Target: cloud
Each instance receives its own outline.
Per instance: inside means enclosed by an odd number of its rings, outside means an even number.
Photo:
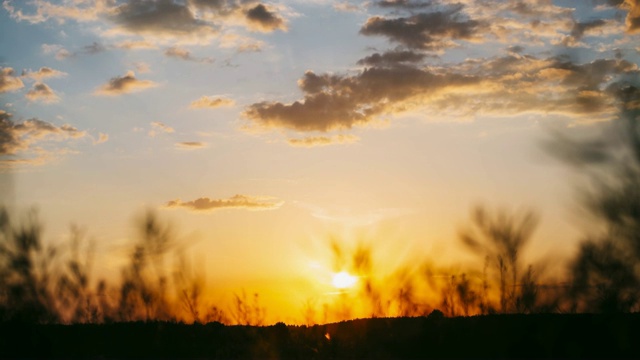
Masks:
[[[432,50],[439,50],[453,46],[452,40],[479,40],[482,36],[478,34],[488,25],[478,21],[465,18],[461,12],[462,7],[458,6],[448,10],[428,13],[420,13],[408,17],[388,18],[377,16],[369,18],[360,30],[361,34],[369,36],[387,36],[390,41],[399,43],[411,49]]]
[[[625,8],[629,10],[626,18],[625,23],[627,27],[627,31],[632,34],[640,33],[640,0],[624,0]]]
[[[144,62],[136,62],[132,64],[137,72],[142,73],[148,73],[151,71],[150,66],[150,65]]]
[[[259,210],[272,210],[277,209],[282,206],[284,202],[271,197],[256,197],[238,194],[226,199],[211,199],[207,197],[203,197],[192,201],[184,202],[179,199],[170,201],[165,204],[165,208],[186,208],[192,211],[199,212],[211,211],[221,209],[236,209]]]
[[[193,109],[212,108],[216,108],[225,106],[227,107],[235,105],[235,101],[231,99],[223,97],[209,96],[202,96],[202,97],[192,102],[189,106],[189,108]]]
[[[270,32],[278,29],[283,30],[287,30],[285,20],[279,16],[274,12],[269,9],[263,4],[258,4],[253,7],[246,10],[245,14],[248,22],[251,28],[264,32]]]
[[[569,35],[565,36],[560,43],[560,45],[571,47],[582,46],[587,46],[587,44],[581,43],[582,38],[587,35],[608,34],[616,33],[618,29],[616,21],[609,21],[601,19],[597,19],[585,22],[575,22]]]
[[[114,46],[117,48],[129,50],[148,49],[157,49],[157,46],[151,42],[142,40],[133,41],[129,40],[125,40],[115,44]]]
[[[235,27],[240,26],[250,30],[269,32],[277,30],[286,30],[286,20],[282,13],[287,13],[287,8],[284,4],[269,5],[253,0],[67,0],[61,3],[49,0],[35,0],[31,2],[15,2],[4,0],[4,7],[15,20],[37,23],[53,20],[60,24],[68,20],[96,23],[101,36],[109,38],[118,37],[128,37],[116,44],[116,48],[127,49],[155,48],[160,44],[192,44],[207,45]],[[64,49],[58,49],[56,55],[59,60],[73,55]],[[28,8],[35,9],[29,12]]]
[[[43,44],[41,47],[44,54],[55,54],[55,58],[60,61],[68,58],[73,56],[73,54],[66,49],[60,45],[56,44]]]
[[[164,51],[165,56],[179,59],[187,61],[199,62],[204,63],[213,63],[214,59],[208,57],[204,58],[200,58],[192,56],[190,52],[184,48],[180,48],[176,46],[168,48]]]
[[[81,50],[77,53],[92,55],[100,53],[106,51],[106,47],[100,43],[94,42],[92,44],[83,46]]]
[[[24,87],[24,84],[18,76],[14,76],[14,69],[7,67],[3,68],[0,68],[0,93],[18,90]]]
[[[37,81],[41,81],[44,79],[62,77],[68,75],[67,73],[63,72],[47,67],[42,67],[36,71],[30,71],[23,70],[22,77],[30,78]]]
[[[337,11],[346,12],[356,12],[361,10],[362,8],[350,3],[346,1],[340,1],[342,2],[337,2],[333,4],[333,9]]]
[[[412,9],[416,9],[427,8],[433,5],[431,1],[426,1],[394,0],[383,0],[375,2],[375,6],[376,5],[383,8],[391,8]]]
[[[318,131],[325,132],[369,125],[377,119],[417,109],[426,110],[430,118],[445,117],[463,119],[490,115],[495,116],[530,114],[558,114],[582,121],[586,119],[611,119],[616,112],[619,102],[614,95],[616,89],[626,83],[640,82],[640,72],[637,65],[628,61],[616,59],[602,59],[580,64],[561,58],[540,58],[516,54],[491,58],[469,59],[457,64],[432,65],[425,67],[418,64],[404,64],[373,66],[356,73],[339,75],[333,74],[317,74],[308,70],[297,84],[304,93],[303,99],[287,103],[272,101],[259,102],[248,106],[243,114],[254,127],[265,129],[286,129],[302,132]]]
[[[151,124],[152,128],[148,133],[149,137],[154,137],[159,133],[173,133],[175,132],[174,128],[171,127],[163,123],[159,122],[152,122]]]
[[[452,73],[441,74],[413,67],[401,66],[389,68],[375,67],[365,69],[355,76],[318,75],[308,70],[298,84],[305,93],[304,99],[288,104],[277,102],[263,102],[252,104],[245,111],[243,115],[261,127],[272,128],[284,128],[300,131],[327,131],[351,128],[356,125],[366,125],[382,114],[396,111],[395,107],[409,100],[436,94],[448,88],[469,86],[483,81],[479,76],[469,76]]]
[[[640,32],[640,0],[597,0],[598,4],[612,6],[620,8],[628,12],[625,21],[626,28],[627,32],[631,34],[635,34]]]
[[[94,137],[93,142],[94,146],[95,145],[107,142],[109,139],[109,135],[104,133],[99,133],[98,137],[96,140]]]
[[[133,71],[128,71],[123,77],[115,77],[109,80],[109,82],[103,85],[96,90],[94,94],[108,96],[115,96],[139,91],[158,86],[158,84],[149,80],[137,80]]]
[[[388,51],[382,54],[375,53],[362,59],[357,62],[358,65],[377,66],[383,66],[387,65],[391,66],[404,63],[419,63],[428,56],[423,53],[412,51],[392,50],[394,51]]]
[[[46,21],[50,19],[54,19],[63,24],[65,20],[74,20],[80,22],[94,21],[98,19],[98,14],[105,10],[109,1],[105,0],[87,1],[74,1],[72,5],[65,4],[59,5],[42,0],[35,0],[30,3],[37,9],[34,14],[26,14],[20,9],[16,9],[11,1],[5,0],[2,5],[11,17],[19,21],[26,21],[32,23],[38,23]]]
[[[176,148],[183,150],[193,150],[202,149],[207,147],[207,144],[203,142],[179,142],[175,144]]]
[[[147,36],[159,39],[171,40],[192,43],[208,43],[220,32],[213,25],[197,17],[191,7],[186,3],[181,3],[170,0],[137,0],[124,3],[113,8],[110,12],[108,17],[117,27],[110,32]]]
[[[36,102],[50,103],[54,103],[60,100],[59,96],[47,85],[44,83],[36,82],[30,90],[25,95],[28,100]]]
[[[40,165],[55,158],[57,155],[61,155],[69,152],[69,149],[47,149],[42,146],[51,141],[58,142],[62,142],[85,137],[87,133],[67,124],[59,126],[37,119],[31,119],[16,123],[12,119],[12,114],[0,109],[0,165],[5,166],[19,165],[21,164]],[[16,156],[27,156],[23,158],[16,158]]]
[[[290,146],[297,147],[318,147],[331,145],[338,144],[351,144],[359,141],[359,137],[353,135],[345,134],[340,134],[332,137],[324,136],[317,136],[301,138],[292,138],[287,140]]]

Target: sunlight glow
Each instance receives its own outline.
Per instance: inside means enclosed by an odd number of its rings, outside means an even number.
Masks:
[[[333,276],[332,283],[336,288],[340,289],[344,289],[352,287],[356,284],[358,278],[354,276],[345,271],[341,272],[337,273]]]

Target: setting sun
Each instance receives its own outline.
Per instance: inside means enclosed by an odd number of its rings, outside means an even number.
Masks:
[[[344,289],[352,287],[356,284],[358,278],[354,276],[345,271],[340,271],[342,272],[337,273],[333,276],[332,283],[336,288],[340,289]]]

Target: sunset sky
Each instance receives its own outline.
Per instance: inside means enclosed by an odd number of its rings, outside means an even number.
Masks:
[[[447,264],[465,260],[456,235],[474,205],[485,204],[490,208],[535,209],[542,219],[528,251],[529,257],[570,254],[580,236],[581,219],[576,210],[576,174],[544,151],[543,142],[557,132],[576,138],[598,131],[618,115],[616,91],[627,84],[640,84],[640,0],[439,0],[427,1],[395,0],[370,1],[298,0],[261,2],[252,0],[114,0],[4,1],[0,10],[0,161],[3,203],[19,210],[37,206],[47,241],[61,242],[68,237],[70,223],[82,226],[105,260],[99,267],[103,273],[116,272],[128,238],[135,236],[135,220],[149,208],[174,225],[177,235],[205,269],[214,294],[223,297],[236,290],[258,291],[277,316],[296,317],[303,301],[331,296],[333,272],[329,239],[342,239],[348,248],[363,239],[372,245],[382,273],[404,261],[432,258]]]

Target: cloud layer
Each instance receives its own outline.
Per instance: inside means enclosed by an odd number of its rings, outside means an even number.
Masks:
[[[208,45],[226,33],[234,33],[233,29],[239,25],[250,31],[270,32],[287,29],[287,20],[279,13],[280,8],[259,1],[251,0],[124,0],[119,1],[105,0],[71,1],[59,2],[47,0],[38,0],[28,3],[7,0],[2,3],[4,8],[16,21],[26,21],[34,24],[52,20],[62,23],[69,20],[79,22],[99,24],[105,38],[116,35],[130,38],[121,42],[119,47],[125,49],[139,48],[139,44],[146,48],[155,47],[161,43]],[[56,56],[61,59],[73,55],[63,49],[55,49]]]
[[[636,63],[625,59],[617,49],[615,56],[606,57],[602,52],[610,46],[604,39],[621,35],[625,30],[616,18],[577,20],[573,9],[556,5],[551,1],[520,0],[507,2],[462,0],[422,1],[395,0],[373,2],[377,8],[391,10],[389,15],[371,15],[360,28],[360,35],[385,37],[396,47],[385,51],[377,51],[357,61],[358,69],[343,73],[318,73],[308,70],[297,83],[303,97],[293,101],[263,101],[254,103],[245,108],[244,117],[249,120],[249,128],[274,129],[323,133],[350,129],[355,126],[365,126],[404,112],[419,111],[428,119],[450,118],[465,119],[486,116],[516,116],[526,114],[560,115],[578,121],[593,121],[613,119],[620,103],[617,93],[630,84],[640,84],[640,72]],[[454,61],[441,59],[441,55],[452,48],[469,47],[488,42],[506,49],[505,53]],[[572,56],[531,54],[527,46],[544,46],[562,49],[594,47],[599,46],[599,58],[579,62]],[[627,32],[633,31],[628,19],[635,16],[638,0],[602,0],[602,5],[627,11]],[[289,140],[293,147],[333,143],[331,136],[315,136]],[[618,45],[624,45],[627,38],[620,38]],[[513,42],[523,45],[506,47]],[[589,44],[583,40],[590,36]]]

